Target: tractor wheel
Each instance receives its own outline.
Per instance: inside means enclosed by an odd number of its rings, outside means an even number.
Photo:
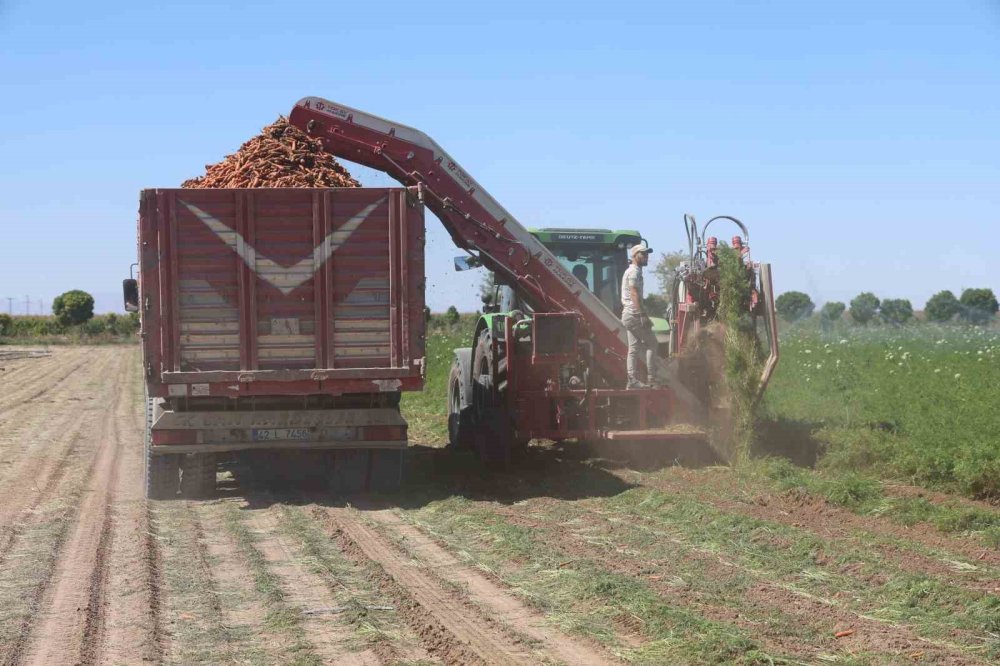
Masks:
[[[145,473],[145,490],[147,499],[168,499],[176,496],[178,490],[179,476],[179,456],[174,454],[158,455],[152,455],[151,431],[153,416],[153,400],[146,397],[146,425],[144,435]]]
[[[186,498],[209,498],[216,490],[216,475],[217,467],[215,453],[195,453],[185,455],[181,465],[181,481],[180,486],[182,495]]]
[[[450,446],[456,450],[464,450],[471,449],[473,445],[474,416],[473,411],[473,406],[466,404],[463,408],[463,380],[460,363],[456,360],[452,365],[448,392],[448,433]]]
[[[506,470],[510,464],[514,441],[514,433],[509,416],[503,408],[491,407],[478,419],[475,437],[475,446],[479,457],[484,466],[489,470],[500,471]]]
[[[504,470],[509,466],[514,440],[514,429],[508,414],[502,405],[502,398],[496,388],[500,381],[493,373],[492,347],[489,331],[482,331],[473,354],[473,403],[475,423],[474,445],[481,461],[489,469]]]

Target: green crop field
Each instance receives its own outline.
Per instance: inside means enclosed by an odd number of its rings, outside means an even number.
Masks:
[[[1000,410],[996,409],[1000,385],[1000,332],[985,328],[917,325],[898,329],[853,327],[825,334],[804,327],[783,335],[781,364],[767,397],[769,417],[807,429],[823,452],[819,467],[833,471],[853,471],[873,474],[979,498],[1000,497]]]

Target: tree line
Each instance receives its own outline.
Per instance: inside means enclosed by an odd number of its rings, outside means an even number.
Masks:
[[[933,295],[926,303],[923,311],[924,319],[934,322],[948,322],[958,320],[972,324],[984,324],[992,321],[1000,308],[997,298],[991,288],[966,288],[958,298],[951,290],[943,290]],[[822,320],[831,322],[841,320],[846,313],[849,319],[860,326],[876,322],[901,325],[914,318],[914,308],[908,299],[881,299],[871,292],[862,292],[847,304],[835,301],[825,303],[819,313]],[[774,305],[781,319],[792,322],[812,316],[816,307],[808,294],[798,291],[787,291],[778,296]]]

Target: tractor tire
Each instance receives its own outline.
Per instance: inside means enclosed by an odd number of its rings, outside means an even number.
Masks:
[[[473,390],[472,402],[474,430],[473,443],[480,460],[487,469],[493,471],[504,471],[509,467],[513,450],[515,446],[515,429],[508,413],[503,405],[503,399],[496,389],[501,379],[493,375],[494,366],[499,367],[499,363],[494,364],[492,357],[493,351],[489,332],[484,330],[480,335],[472,356]]]
[[[153,416],[153,399],[146,397],[146,419],[144,435],[145,479],[145,492],[147,499],[158,500],[169,499],[175,497],[178,491],[179,481],[179,456],[174,454],[156,455],[152,454],[151,431]]]
[[[448,387],[448,426],[449,446],[455,450],[469,450],[473,448],[474,441],[474,411],[472,405],[467,404],[463,407],[462,402],[463,392],[463,380],[460,363],[456,360],[452,365]]]
[[[201,499],[212,496],[216,489],[216,481],[217,461],[214,453],[195,453],[184,456],[181,465],[181,479],[180,486],[182,496],[186,498]]]
[[[487,409],[486,413],[480,417],[476,431],[475,442],[476,449],[481,462],[489,471],[504,471],[509,468],[514,447],[514,431],[509,416],[503,408],[492,407]]]

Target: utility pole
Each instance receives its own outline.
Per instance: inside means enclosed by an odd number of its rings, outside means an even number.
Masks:
[[[43,299],[39,299],[38,302],[38,309],[39,315],[43,315],[44,314],[43,309]]]
[[[14,299],[13,297],[7,297],[8,303],[8,313],[13,316],[13,306],[12,306]]]

